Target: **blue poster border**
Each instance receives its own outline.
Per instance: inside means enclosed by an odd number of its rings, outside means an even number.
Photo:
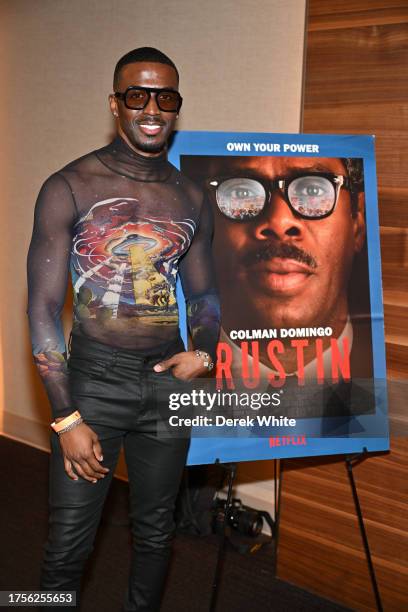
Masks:
[[[355,421],[356,427],[348,427],[346,432],[338,438],[309,436],[305,446],[300,436],[286,436],[277,431],[269,438],[192,437],[188,459],[188,465],[212,463],[218,460],[223,462],[261,460],[280,458],[386,451],[389,447],[387,408],[384,321],[382,294],[381,268],[375,151],[375,137],[370,135],[275,134],[269,133],[182,131],[175,133],[169,153],[169,161],[180,169],[180,155],[245,156],[328,157],[362,157],[364,165],[369,283],[371,312],[374,378],[375,384],[376,411],[374,415],[359,416]],[[186,315],[182,290],[178,281],[177,292],[180,316],[180,329],[185,344],[187,340]],[[302,420],[303,432],[307,434],[307,420]],[[279,147],[280,151],[270,150]],[[255,143],[259,145],[255,151]]]

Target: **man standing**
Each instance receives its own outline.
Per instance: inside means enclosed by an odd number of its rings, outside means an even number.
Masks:
[[[33,235],[28,256],[29,316],[34,356],[49,396],[54,417],[50,477],[50,528],[42,571],[42,589],[79,591],[84,564],[91,551],[101,512],[122,443],[128,466],[133,544],[133,554],[125,610],[158,610],[172,539],[174,505],[188,448],[188,439],[161,437],[156,433],[160,418],[157,397],[165,390],[202,375],[213,367],[219,327],[219,308],[211,263],[211,216],[208,208],[202,205],[202,193],[167,161],[166,148],[182,103],[178,88],[178,72],[172,60],[156,49],[142,48],[127,53],[116,65],[110,109],[117,122],[118,135],[112,143],[73,162],[51,176],[42,187],[36,206]],[[60,318],[70,266],[74,293],[74,322],[70,357],[68,363]],[[186,352],[180,338],[175,287],[179,273],[187,305],[187,317],[194,350]]]

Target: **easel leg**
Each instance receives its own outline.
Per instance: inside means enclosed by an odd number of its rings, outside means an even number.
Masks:
[[[232,499],[232,492],[237,468],[236,464],[233,463],[222,466],[229,472],[227,498],[221,532],[219,536],[219,542],[217,562],[212,587],[212,593],[209,611],[214,612],[215,610],[218,592],[219,580],[222,565],[225,542],[226,523]]]
[[[276,578],[277,572],[278,547],[279,537],[280,515],[280,498],[282,481],[283,465],[283,460],[274,459],[274,521],[275,525],[274,532],[274,541],[273,545],[274,549],[273,566],[273,577]]]
[[[353,497],[360,530],[366,557],[377,608],[378,612],[383,612],[383,608],[374,568],[372,561],[371,553],[367,536],[363,517],[353,473],[353,457],[347,456],[346,455],[345,460]],[[364,456],[364,455],[360,455],[354,458],[358,463]]]

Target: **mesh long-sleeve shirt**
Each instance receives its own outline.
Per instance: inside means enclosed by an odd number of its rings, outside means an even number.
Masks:
[[[210,209],[203,200],[200,190],[167,161],[166,155],[149,159],[133,152],[121,138],[117,137],[111,144],[76,160],[51,176],[42,187],[35,206],[34,227],[28,257],[29,318],[34,357],[48,393],[54,417],[68,415],[72,410],[69,390],[65,343],[60,319],[70,270],[74,295],[74,332],[115,347],[137,350],[150,355],[177,338],[179,321],[176,297],[176,278],[179,273],[186,301],[188,324],[194,347],[208,352],[214,360],[219,330],[219,303],[215,289],[211,253],[212,218]]]

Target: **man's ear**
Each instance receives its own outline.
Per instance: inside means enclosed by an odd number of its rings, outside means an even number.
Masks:
[[[354,249],[355,253],[360,252],[364,244],[366,234],[365,213],[365,196],[363,192],[359,192],[358,195],[358,201],[357,210],[353,218],[354,245]]]
[[[118,102],[116,97],[112,94],[110,94],[109,97],[109,102],[111,113],[112,113],[114,117],[118,117]]]

